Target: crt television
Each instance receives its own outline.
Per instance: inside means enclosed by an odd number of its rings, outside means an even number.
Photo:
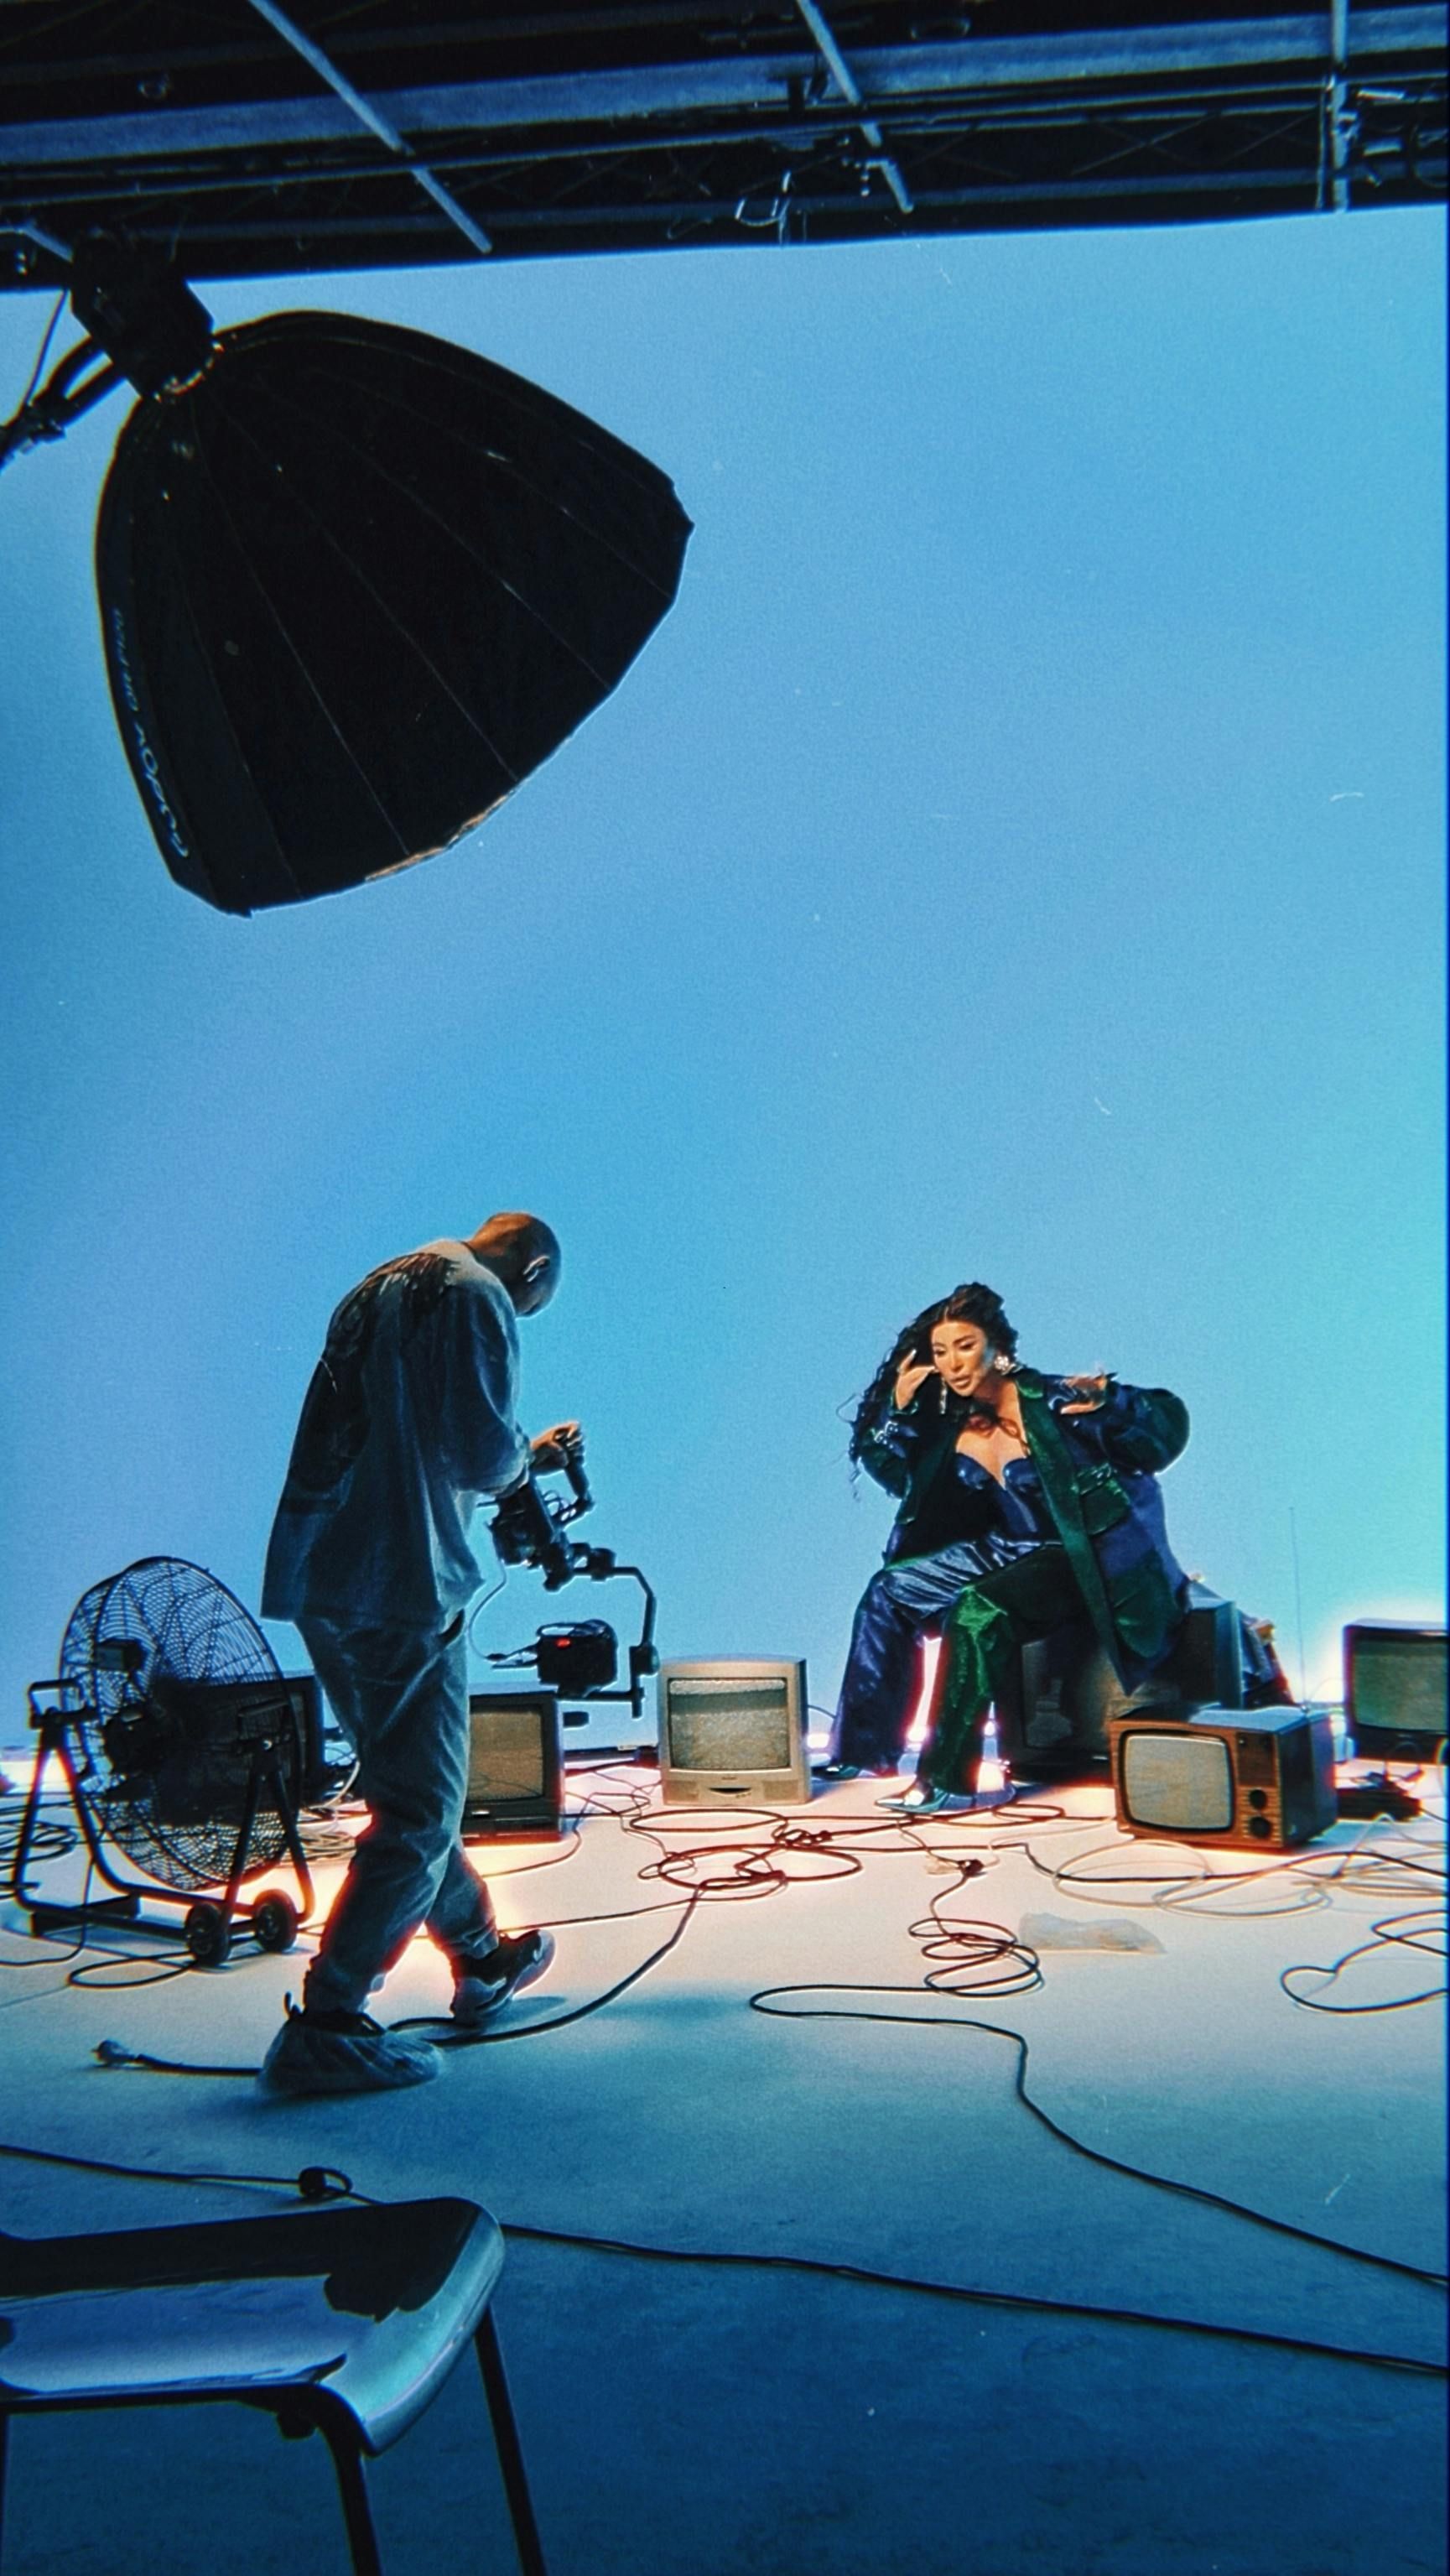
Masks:
[[[1298,1708],[1274,1707],[1252,1710],[1208,1707],[1179,1722],[1147,1710],[1109,1720],[1108,1735],[1117,1820],[1122,1831],[1147,1838],[1244,1849],[1278,1850],[1311,1840],[1337,1819],[1332,1720]]]
[[[538,1688],[513,1691],[470,1691],[470,1734],[468,1778],[462,1833],[465,1842],[513,1838],[558,1838],[562,1829],[562,1760],[558,1696],[554,1691]]]
[[[1447,1633],[1444,1627],[1382,1621],[1348,1623],[1343,1630],[1345,1719],[1357,1753],[1423,1762],[1434,1758],[1436,1746],[1443,1746],[1447,1730]]]
[[[705,1659],[665,1661],[658,1674],[659,1751],[662,1795],[667,1803],[764,1806],[808,1802],[810,1795],[809,1763],[805,1745],[806,1671],[803,1659]]]

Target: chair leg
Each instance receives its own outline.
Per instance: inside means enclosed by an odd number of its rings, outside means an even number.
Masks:
[[[548,2576],[533,2508],[517,2429],[492,2313],[486,2309],[475,2332],[475,2342],[512,2523],[522,2576]]]
[[[342,2429],[325,2422],[322,2426],[333,2461],[345,2522],[354,2576],[383,2576],[360,2450]]]

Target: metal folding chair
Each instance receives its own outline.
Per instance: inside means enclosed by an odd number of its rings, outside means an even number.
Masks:
[[[435,2396],[467,2340],[477,2353],[523,2576],[547,2576],[490,2305],[503,2263],[503,2237],[489,2214],[469,2201],[448,2198],[33,2240],[0,2234],[0,2553],[3,2549],[5,2445],[11,2415],[230,2400],[267,2410],[287,2437],[320,2431],[332,2452],[355,2576],[382,2576],[363,2464],[404,2434]]]

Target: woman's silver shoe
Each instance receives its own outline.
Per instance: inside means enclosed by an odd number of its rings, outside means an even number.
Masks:
[[[954,1803],[953,1794],[917,1778],[901,1793],[881,1798],[877,1802],[879,1806],[900,1813],[913,1816],[935,1813]]]

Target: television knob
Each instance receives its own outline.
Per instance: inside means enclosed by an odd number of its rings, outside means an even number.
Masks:
[[[1269,1818],[1261,1814],[1254,1814],[1247,1821],[1248,1832],[1257,1839],[1263,1840],[1270,1836],[1272,1829]]]

